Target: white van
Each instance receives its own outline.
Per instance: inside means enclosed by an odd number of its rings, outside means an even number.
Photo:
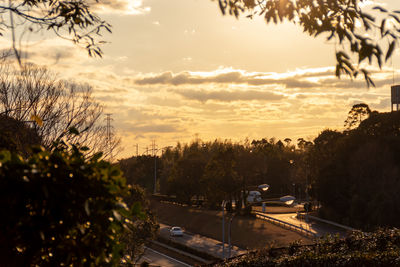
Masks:
[[[260,202],[262,201],[261,194],[259,191],[250,191],[248,192],[247,201],[249,203],[256,202]]]

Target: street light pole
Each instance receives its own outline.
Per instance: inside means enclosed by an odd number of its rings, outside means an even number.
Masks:
[[[230,219],[229,223],[228,232],[228,258],[232,257],[231,256],[231,246],[232,248],[231,241],[231,228],[232,222],[234,218],[235,214],[233,214]],[[288,205],[291,205],[293,202],[295,198],[296,197],[290,196],[284,196],[280,198],[279,201]],[[222,222],[222,227],[223,239],[222,237],[223,243],[223,257],[225,260],[224,251],[224,225],[224,207],[225,201],[224,199],[222,206],[222,217],[223,215]],[[258,186],[258,189],[265,191],[266,191],[269,189],[269,185],[265,184],[263,184]],[[255,204],[253,203],[252,203],[251,206]]]
[[[228,258],[232,257],[231,256],[231,226],[233,219],[235,215],[236,214],[233,214],[230,219],[229,226],[229,231],[228,229],[229,234],[228,237]]]
[[[222,205],[222,258],[225,259],[225,223],[224,214],[225,204],[225,200],[223,200]]]
[[[225,225],[224,212],[226,201],[227,200],[223,200],[222,205],[222,256],[224,260],[225,258]],[[228,256],[230,259],[231,255],[231,226],[233,219],[235,215],[233,215],[230,219],[229,223],[228,234]],[[267,184],[262,184],[258,186],[257,187],[257,188],[263,191],[267,191],[269,189],[269,185]]]
[[[155,151],[154,156],[154,190],[153,194],[156,194],[156,187],[157,171],[157,166],[156,162],[157,156]]]

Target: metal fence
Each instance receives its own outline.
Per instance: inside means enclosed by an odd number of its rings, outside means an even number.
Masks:
[[[295,231],[299,232],[308,236],[317,237],[317,235],[309,230],[299,226],[280,220],[269,216],[264,213],[258,212],[254,212],[256,216],[257,217],[266,220],[270,222],[284,227]]]
[[[305,213],[298,213],[297,216],[298,219],[305,219],[312,220],[320,222],[334,226],[340,229],[342,229],[348,231],[357,231],[357,229],[344,225],[336,223],[335,222],[323,219],[314,216],[303,214]]]

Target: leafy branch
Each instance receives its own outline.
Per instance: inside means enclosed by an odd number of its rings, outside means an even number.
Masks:
[[[340,78],[343,73],[352,79],[362,74],[368,86],[375,86],[368,70],[361,64],[365,62],[370,65],[376,62],[380,69],[391,58],[400,38],[400,11],[390,11],[380,6],[374,6],[368,14],[361,6],[366,0],[218,0],[219,6],[223,14],[233,15],[238,18],[241,14],[245,14],[252,19],[255,15],[264,16],[266,23],[272,22],[276,24],[287,20],[301,26],[305,32],[314,37],[325,34],[328,41],[333,40],[341,47],[336,53],[336,76]]]
[[[89,1],[79,0],[35,0],[13,1],[0,1],[0,35],[3,35],[8,28],[11,32],[13,37],[13,50],[21,66],[21,58],[20,53],[15,46],[15,27],[25,24],[29,24],[29,30],[38,32],[51,30],[59,37],[72,41],[73,43],[86,49],[89,55],[102,57],[103,52],[99,46],[105,42],[96,40],[105,31],[111,33],[111,25],[93,13],[91,7],[99,1],[97,0],[93,1],[89,5]],[[9,19],[5,16],[9,13]]]

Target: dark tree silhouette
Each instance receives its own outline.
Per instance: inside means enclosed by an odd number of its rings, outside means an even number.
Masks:
[[[34,145],[41,145],[41,139],[34,129],[25,124],[25,123],[4,115],[0,115],[0,150],[6,150],[15,151],[20,153],[24,156],[28,156],[31,152],[30,147]]]
[[[355,128],[365,119],[368,118],[371,113],[371,111],[368,105],[364,103],[359,103],[361,104],[357,104],[353,105],[352,109],[349,111],[348,116],[344,123],[344,125],[348,131],[349,130]]]
[[[399,160],[400,140],[400,112],[382,113],[372,112],[369,117],[361,122],[358,127],[343,133],[328,130],[321,133],[315,140],[315,144],[310,152],[312,160],[313,174],[312,184],[314,195],[321,203],[321,215],[333,220],[361,229],[370,230],[377,227],[392,226],[399,227],[400,199],[397,193],[400,189],[400,169],[398,164]]]

